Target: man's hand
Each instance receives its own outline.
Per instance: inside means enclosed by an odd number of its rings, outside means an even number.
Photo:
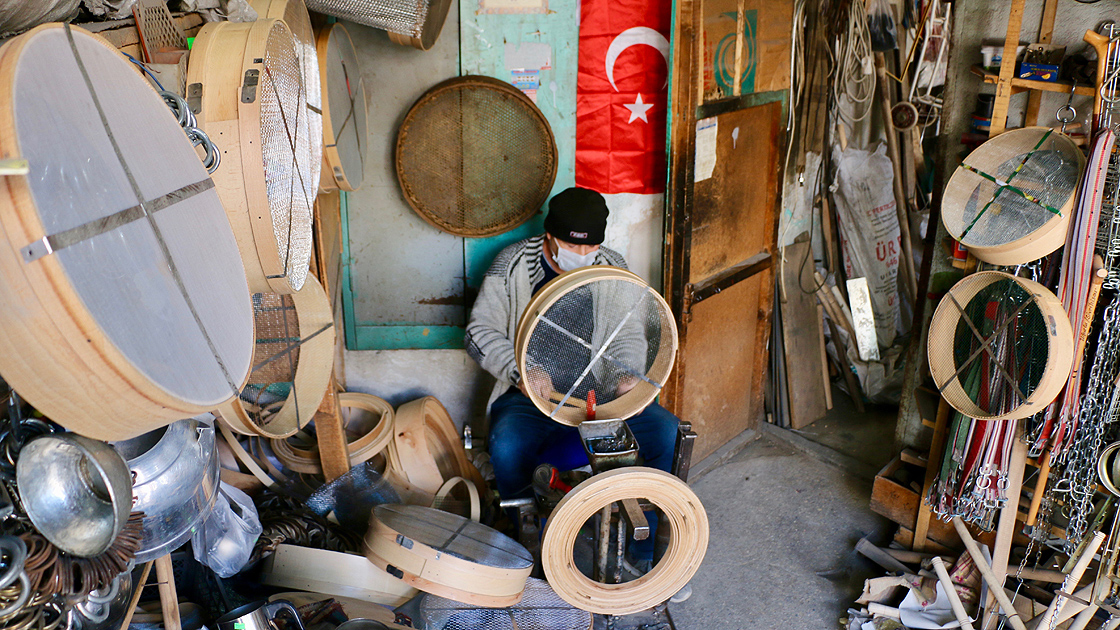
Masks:
[[[520,390],[528,397],[532,397],[530,393],[531,391],[541,398],[546,400],[553,391],[553,386],[551,378],[547,372],[538,367],[529,367],[518,384]]]

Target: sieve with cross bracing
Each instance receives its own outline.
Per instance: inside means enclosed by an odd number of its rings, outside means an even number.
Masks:
[[[482,76],[463,76],[440,83],[424,94],[410,109],[398,131],[396,150],[396,174],[407,202],[423,219],[437,228],[458,236],[483,237],[504,233],[520,225],[540,210],[554,184],[557,166],[557,149],[551,128],[542,113],[528,97],[505,82]]]
[[[392,41],[400,45],[406,45],[425,50],[430,49],[437,40],[451,5],[450,0],[308,0],[307,5],[311,11],[387,31]]]
[[[223,150],[223,165],[213,175],[240,247],[252,292],[293,293],[301,288],[307,276],[312,247],[312,206],[317,188],[310,159],[313,140],[307,100],[297,43],[289,28],[281,20],[264,18],[251,23],[216,22],[205,25],[196,38],[188,70],[188,101],[205,133]]]
[[[316,43],[320,76],[323,80],[321,95],[323,106],[323,174],[320,188],[326,191],[338,189],[352,191],[359,189],[363,183],[368,129],[366,91],[356,51],[348,32],[341,23],[329,24],[318,32]]]
[[[0,147],[5,157],[25,160],[26,174],[0,177],[0,239],[11,244],[0,253],[0,374],[19,393],[58,424],[89,437],[107,440],[130,439],[179,419],[208,411],[234,396],[249,370],[252,351],[252,312],[239,250],[214,185],[174,115],[128,60],[98,36],[68,25],[44,25],[5,43],[0,58]]]
[[[254,0],[251,4],[260,17],[281,19],[288,27],[294,39],[306,95],[306,110],[307,132],[306,141],[300,141],[300,149],[307,152],[301,163],[306,165],[308,177],[304,184],[308,199],[314,199],[317,194],[323,157],[323,108],[321,82],[315,34],[312,28],[307,8],[302,0]]]
[[[255,347],[251,372],[238,397],[222,406],[219,411],[230,427],[241,433],[278,439],[293,435],[312,419],[330,384],[333,367],[335,335],[333,317],[328,296],[313,275],[309,275],[300,291],[293,294],[257,293],[252,296],[254,315]]]
[[[365,551],[369,560],[392,575],[421,590],[467,603],[493,607],[513,605],[520,600],[533,565],[532,555],[519,543],[493,529],[463,517],[435,509],[410,505],[378,505],[374,509],[369,532],[365,541]]]
[[[1058,298],[1040,284],[1000,272],[990,271],[972,274],[954,286],[942,299],[931,320],[927,350],[931,373],[939,390],[949,404],[966,416],[983,420],[1024,418],[1037,413],[1056,398],[1072,370],[1074,344],[1072,326]]]
[[[420,611],[425,627],[431,630],[472,630],[483,628],[490,630],[591,630],[593,619],[591,613],[571,606],[557,595],[546,581],[529,577],[521,602],[513,606],[502,608],[491,608],[467,604],[443,597],[427,595],[421,600]]]
[[[602,419],[625,419],[643,410],[661,390],[672,368],[677,348],[677,331],[671,312],[663,298],[634,273],[614,267],[591,266],[563,274],[542,287],[530,302],[519,323],[515,343],[519,373],[529,392],[529,397],[540,410],[556,421],[573,426],[592,416]]]
[[[1049,128],[1032,127],[1007,132],[983,144],[967,157],[952,176],[944,192],[942,204],[942,219],[947,231],[983,261],[1000,265],[1023,264],[1049,254],[1064,244],[1075,197],[1075,192],[1085,164],[1084,156],[1070,138]]]

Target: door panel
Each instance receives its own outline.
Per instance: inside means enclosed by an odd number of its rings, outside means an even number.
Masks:
[[[716,167],[711,178],[695,183],[689,282],[696,284],[769,248],[774,238],[770,218],[777,192],[777,180],[772,175],[776,170],[780,148],[778,141],[781,130],[781,101],[717,115]]]

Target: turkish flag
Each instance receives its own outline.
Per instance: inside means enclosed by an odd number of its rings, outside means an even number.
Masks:
[[[671,18],[671,0],[644,0],[621,2],[617,0],[582,0],[578,60],[575,171],[576,185],[608,194],[623,193],[654,194],[664,192],[666,175],[665,144],[669,37]]]

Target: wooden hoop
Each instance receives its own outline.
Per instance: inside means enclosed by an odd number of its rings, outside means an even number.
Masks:
[[[693,491],[677,477],[656,469],[641,467],[627,467],[598,474],[579,484],[558,503],[546,525],[541,550],[542,563],[547,580],[560,597],[577,608],[600,614],[624,615],[646,609],[665,601],[686,585],[699,568],[707,549],[709,530],[706,512]],[[658,525],[670,527],[670,546],[664,558],[648,573],[634,581],[621,584],[601,584],[586,578],[575,565],[573,552],[579,532],[588,519],[610,504],[628,498],[645,499],[657,506],[663,514]]]
[[[201,91],[200,108],[195,114],[201,129],[206,132],[222,151],[222,164],[213,177],[238,242],[251,292],[289,294],[302,288],[297,278],[291,278],[278,241],[269,203],[262,146],[261,107],[265,56],[270,36],[278,29],[292,39],[293,55],[295,50],[295,41],[285,23],[276,19],[261,19],[250,23],[217,22],[206,24],[195,38],[187,74],[188,90],[197,85]],[[296,217],[297,208],[292,206],[290,222],[295,230],[307,230],[306,239],[311,240],[311,199],[305,216]],[[306,259],[295,261],[291,269],[306,270],[310,261],[310,247]]]
[[[341,23],[335,23],[326,26],[317,33],[316,42],[318,65],[321,82],[323,161],[319,186],[321,191],[328,192],[335,190],[355,191],[360,187],[364,179],[364,171],[356,173],[348,172],[337,146],[338,140],[332,121],[329,91],[331,74],[329,49],[331,38],[335,36],[340,38],[339,45],[342,51],[344,65],[350,56],[357,70],[357,58],[349,33]],[[352,119],[359,142],[363,142],[368,134],[367,117],[364,113],[367,103],[364,82],[357,71],[356,84],[351,86],[353,103],[355,114]],[[360,161],[364,166],[364,151],[359,143]],[[361,116],[356,115],[356,111],[359,106],[364,109]],[[345,43],[341,42],[341,38],[345,38]],[[349,78],[346,85],[350,86]]]
[[[67,252],[55,252],[27,262],[22,249],[52,236],[39,212],[28,175],[0,178],[0,270],[0,368],[5,379],[39,410],[71,430],[100,440],[127,440],[184,417],[197,415],[225,399],[217,396],[205,404],[172,394],[130,359],[107,333],[79,294],[73,278],[58,258]],[[161,120],[146,130],[149,142],[158,144],[167,170],[177,172],[193,183],[208,185],[210,181],[184,135],[158,96],[113,46],[80,28],[48,23],[10,40],[0,50],[0,93],[6,96],[0,111],[0,150],[5,156],[27,156],[27,137],[21,138],[15,108],[17,68],[24,52],[41,37],[65,39],[64,29],[69,28],[76,46],[85,52],[92,80],[103,98],[115,91],[128,94],[136,108]],[[230,277],[220,279],[224,284],[242,282],[233,251],[232,233],[206,233],[214,249],[207,254],[229,264]],[[247,373],[249,354],[221,347],[231,394]],[[97,120],[97,111],[85,109],[88,92],[77,76],[67,78],[68,86],[55,92],[58,99],[81,99],[82,118]],[[229,324],[252,325],[247,299],[238,309],[227,303],[219,308]],[[218,202],[215,191],[199,191],[192,220],[204,221],[203,200],[215,209]],[[119,278],[116,284],[129,287],[149,273],[167,274],[166,260],[161,270],[137,268],[135,278]],[[80,134],[108,145],[107,135],[98,122]],[[198,304],[204,322],[217,304]],[[143,157],[128,152],[131,168],[142,166]],[[159,331],[172,336],[186,331],[168,329],[165,321]],[[32,178],[41,176],[41,163],[31,165]],[[177,212],[173,204],[158,216],[168,218]],[[38,80],[55,81],[51,76],[41,76]],[[111,247],[124,247],[118,239]],[[121,112],[109,111],[110,118]]]
[[[488,538],[501,537],[512,548],[521,546],[486,526],[470,521],[463,517],[433,509],[414,506],[378,506],[371,521],[371,528],[365,540],[366,556],[373,564],[420,590],[458,601],[488,607],[504,607],[519,603],[533,564],[528,552],[520,547],[525,556],[518,561],[525,566],[506,568],[487,565],[460,557],[452,550],[434,548],[414,538],[415,534],[410,531],[398,531],[383,522],[384,510],[391,509],[413,517],[418,523],[453,522],[457,524],[452,538],[479,534]]]
[[[451,0],[431,0],[424,24],[420,36],[412,36],[386,31],[391,42],[403,46],[410,46],[419,50],[428,51],[437,41],[445,21],[451,5]]]
[[[380,418],[376,425],[367,432],[348,444],[349,458],[352,466],[364,463],[383,451],[393,439],[394,431],[394,412],[392,406],[386,401],[375,396],[354,392],[339,394],[339,406],[359,409],[375,414]],[[322,467],[317,443],[309,449],[301,449],[294,446],[286,439],[272,439],[271,444],[272,451],[281,462],[292,471],[307,474],[322,474]]]
[[[1074,361],[1074,340],[1072,326],[1060,300],[1041,284],[1001,272],[987,271],[972,274],[956,284],[938,305],[930,321],[927,345],[927,352],[931,375],[945,400],[955,409],[966,416],[982,420],[1021,419],[1033,415],[1046,407],[1057,397],[1068,380]],[[1006,414],[993,414],[981,408],[968,397],[956,373],[958,368],[951,353],[944,350],[952,348],[957,326],[963,316],[953,301],[964,307],[982,290],[992,284],[1004,280],[1009,280],[1016,283],[1032,296],[1046,323],[1049,351],[1048,361],[1038,384],[1025,400]]]
[[[404,503],[429,506],[444,483],[454,477],[463,477],[471,481],[479,491],[486,494],[487,486],[476,467],[469,460],[450,415],[437,399],[429,396],[405,404],[398,408],[395,416],[393,438],[388,444],[387,453],[386,479],[400,492]]]
[[[524,379],[527,369],[526,360],[528,343],[542,316],[565,295],[582,286],[605,280],[621,280],[646,288],[650,287],[641,277],[629,271],[612,266],[594,265],[567,272],[550,281],[533,296],[520,318],[515,334],[515,353],[519,372]],[[660,388],[641,382],[630,391],[609,402],[596,407],[599,418],[626,419],[640,412],[653,401],[660,392]],[[657,381],[664,384],[673,367],[678,346],[678,333],[672,312],[662,296],[651,289],[648,293],[655,298],[662,314],[661,343],[671,350],[659,353],[655,362],[648,372],[662,377]],[[552,419],[569,426],[578,426],[586,417],[586,402],[572,397]],[[542,413],[549,415],[556,403],[562,399],[563,393],[553,391],[553,398],[546,399],[530,389],[529,397]]]
[[[399,606],[416,595],[418,591],[404,582],[377,568],[362,556],[324,550],[280,544],[274,553],[263,560],[261,582],[266,585],[297,589],[362,600],[389,606]]]
[[[447,499],[450,495],[451,490],[458,485],[462,485],[467,488],[469,496],[469,513],[468,517],[475,522],[480,522],[481,514],[481,503],[478,488],[470,481],[462,477],[453,477],[444,483],[436,493],[431,507],[438,509],[437,504]]]
[[[244,435],[255,435],[277,439],[289,437],[311,421],[331,383],[335,344],[334,319],[329,299],[314,275],[308,275],[302,289],[290,296],[297,314],[300,339],[299,357],[291,392],[279,411],[270,417],[265,426],[258,425],[248,414],[240,398],[234,398],[217,410],[230,428]],[[255,357],[254,362],[266,361],[268,357]]]

